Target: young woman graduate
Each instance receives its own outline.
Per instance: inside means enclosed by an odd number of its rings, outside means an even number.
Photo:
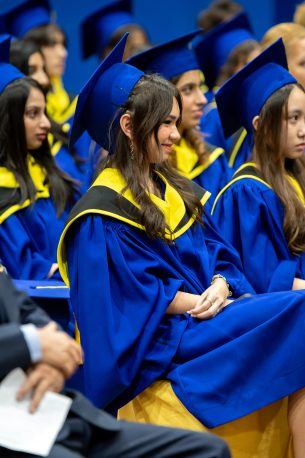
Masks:
[[[48,140],[50,144],[51,152],[58,166],[71,177],[78,181],[80,186],[83,185],[82,189],[83,193],[87,188],[87,179],[86,175],[87,169],[82,159],[77,157],[77,153],[73,147],[70,152],[68,147],[69,137],[63,126],[50,119],[50,131],[48,135]],[[10,63],[16,67],[27,76],[29,76],[40,84],[47,94],[50,87],[50,81],[46,71],[44,56],[38,47],[33,42],[25,40],[15,40],[11,43],[10,52]]]
[[[60,278],[56,261],[56,248],[68,210],[74,202],[74,181],[58,169],[50,152],[47,139],[50,123],[45,114],[45,98],[42,87],[31,78],[27,78],[16,68],[8,63],[10,38],[2,40],[0,51],[1,56],[0,87],[0,187],[0,255],[12,278],[37,280],[49,278]]]
[[[181,94],[183,102],[183,110],[179,130],[181,136],[173,147],[172,162],[179,172],[184,176],[193,180],[198,184],[205,187],[212,195],[212,200],[226,183],[230,180],[232,173],[228,165],[223,149],[209,144],[204,141],[204,136],[198,129],[199,123],[206,100],[202,92],[202,74],[194,52],[190,48],[190,41],[201,31],[197,30],[145,51],[130,58],[127,62],[132,65],[147,73],[158,73],[175,84]]]
[[[285,51],[282,41],[278,40],[221,88],[216,98],[225,131],[229,134],[232,130],[241,125],[254,135],[254,144],[252,161],[245,164],[237,171],[232,180],[221,192],[215,202],[213,213],[225,239],[234,245],[239,252],[243,263],[245,274],[257,292],[278,291],[305,288],[305,266],[304,262],[305,240],[305,214],[304,210],[305,180],[305,159],[304,155],[305,141],[305,95],[304,90],[287,70]],[[237,107],[236,100],[240,100]]]
[[[171,83],[156,75],[145,75],[135,67],[121,63],[126,36],[101,64],[81,92],[72,129],[72,143],[85,128],[96,141],[113,154],[93,185],[72,210],[60,241],[58,252],[61,274],[71,288],[71,299],[84,355],[83,367],[85,391],[97,405],[115,409],[122,406],[157,380],[165,380],[162,393],[168,393],[169,423],[174,424],[182,419],[184,426],[197,429],[225,424],[289,395],[289,421],[298,458],[298,447],[304,447],[305,433],[304,393],[302,389],[305,385],[304,339],[305,323],[304,292],[294,291],[243,298],[230,303],[229,296],[238,297],[253,290],[241,272],[237,253],[224,243],[207,216],[202,220],[203,207],[208,198],[208,192],[177,173],[168,160],[172,146],[178,139],[182,102],[178,91]],[[255,446],[255,454],[263,446],[264,458],[280,448],[283,457],[287,447],[287,436],[279,426],[273,430],[274,419],[281,410],[277,404],[256,425],[240,422],[234,436],[230,422],[227,434],[229,441],[253,457],[253,439],[259,427],[265,426],[268,434],[280,432],[281,440],[274,436]],[[180,413],[174,419],[172,412],[180,408]]]

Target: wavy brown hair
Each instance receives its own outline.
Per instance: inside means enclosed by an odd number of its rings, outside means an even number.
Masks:
[[[196,128],[188,128],[183,131],[183,137],[186,141],[189,146],[194,149],[198,156],[199,162],[203,164],[208,161],[209,154],[207,150],[205,140],[204,142],[204,137],[201,131]],[[183,74],[174,76],[170,81],[176,86]]]
[[[170,230],[166,223],[164,215],[148,196],[149,189],[146,175],[142,171],[149,170],[150,179],[156,179],[155,171],[159,171],[179,193],[185,203],[186,211],[190,217],[194,216],[197,223],[202,224],[202,204],[194,194],[189,181],[183,177],[166,161],[156,164],[151,164],[149,156],[149,145],[153,136],[161,152],[161,147],[158,141],[158,131],[160,126],[171,112],[173,99],[176,98],[181,114],[182,104],[180,93],[173,84],[157,75],[144,75],[134,87],[127,101],[120,110],[116,119],[127,112],[131,115],[133,138],[135,157],[131,160],[129,140],[122,130],[118,128],[118,122],[113,122],[111,130],[111,137],[116,134],[116,141],[115,154],[109,156],[106,165],[117,168],[126,180],[127,185],[124,191],[129,188],[135,200],[140,205],[140,218],[139,223],[144,226],[149,237],[154,239],[160,237],[167,243],[171,242],[165,237],[166,229]]]
[[[253,159],[257,164],[265,181],[270,185],[279,198],[283,205],[284,209],[284,217],[283,228],[287,243],[291,251],[296,254],[305,251],[305,210],[304,206],[293,187],[287,179],[287,174],[296,179],[305,195],[305,156],[295,159],[289,159],[283,160],[283,151],[281,143],[281,132],[283,124],[283,119],[287,120],[288,99],[292,90],[297,87],[305,93],[305,91],[301,85],[297,84],[290,84],[283,87],[270,96],[261,111],[259,119],[258,127],[254,134],[255,144],[253,155]]]

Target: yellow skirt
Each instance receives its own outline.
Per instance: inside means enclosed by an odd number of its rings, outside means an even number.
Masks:
[[[151,423],[159,425],[211,432],[223,438],[228,444],[231,450],[233,458],[293,458],[292,444],[287,421],[287,413],[288,399],[286,398],[256,411],[239,419],[212,429],[205,428],[184,406],[173,391],[170,382],[165,381],[156,382],[119,410],[118,417],[123,420],[145,423]]]

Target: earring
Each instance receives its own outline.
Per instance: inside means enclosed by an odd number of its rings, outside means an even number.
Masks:
[[[130,159],[133,160],[134,160],[134,146],[132,141],[131,140],[129,144],[130,150]]]

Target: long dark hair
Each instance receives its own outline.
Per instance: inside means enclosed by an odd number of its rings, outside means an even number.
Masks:
[[[64,31],[58,25],[54,24],[45,24],[31,29],[25,34],[24,39],[29,40],[35,43],[39,48],[43,47],[54,46],[54,33],[58,32],[63,35],[64,39],[64,46],[67,47],[67,38]]]
[[[27,76],[31,76],[29,73],[29,60],[32,54],[39,53],[42,57],[43,61],[45,60],[40,48],[37,43],[28,39],[26,40],[16,40],[12,42],[10,49],[10,61],[13,65],[19,69]],[[68,148],[69,142],[69,136],[68,132],[64,131],[62,125],[57,123],[53,119],[49,118],[51,125],[50,131],[54,138],[54,142],[58,141],[62,143],[64,147]],[[80,158],[77,154],[76,148],[71,148],[70,152],[77,166],[78,166],[84,162],[84,159]],[[51,83],[50,86],[43,92],[46,92],[51,89]],[[41,42],[40,39],[36,41]],[[46,42],[48,42],[46,37]]]
[[[130,189],[135,200],[140,206],[140,223],[145,227],[147,235],[153,238],[161,237],[167,243],[171,243],[165,236],[167,227],[164,215],[148,196],[148,185],[142,170],[149,170],[152,178],[155,170],[160,172],[179,193],[184,201],[187,213],[195,218],[196,222],[202,224],[202,207],[201,203],[192,191],[190,182],[179,174],[167,161],[157,164],[151,164],[149,157],[149,146],[152,136],[161,150],[158,140],[158,132],[159,128],[171,111],[174,97],[176,99],[181,113],[182,107],[181,96],[175,86],[158,75],[144,75],[135,86],[127,101],[121,109],[119,115],[129,112],[131,117],[135,157],[131,160],[129,140],[120,128],[116,130],[117,137],[115,154],[108,157],[108,165],[118,168],[126,181],[127,185],[126,189]]]
[[[21,78],[10,83],[0,95],[0,165],[5,167],[13,173],[20,187],[20,204],[29,199],[34,202],[37,191],[29,174],[27,161],[28,155],[26,143],[26,136],[24,124],[24,115],[26,103],[30,92],[33,87],[43,92],[41,86],[35,81],[30,78]],[[54,161],[49,146],[47,138],[37,150],[31,150],[31,154],[35,160],[46,172],[46,179],[59,216],[62,214],[68,204],[73,202],[73,196],[76,189],[76,182],[58,168]]]
[[[11,43],[10,50],[10,63],[16,67],[27,76],[31,76],[30,72],[29,63],[30,57],[34,54],[39,53],[44,61],[44,57],[39,47],[34,43],[30,41],[22,40],[15,40]]]
[[[292,90],[296,87],[305,92],[302,86],[298,84],[290,84],[283,87],[270,96],[261,111],[257,130],[254,132],[255,145],[253,153],[253,158],[259,167],[263,177],[272,188],[279,198],[283,205],[285,214],[283,228],[288,245],[291,251],[295,253],[299,253],[305,251],[305,209],[294,188],[287,179],[287,174],[296,179],[305,195],[305,156],[294,159],[287,159],[283,162],[283,152],[281,144],[281,138],[282,122],[283,118],[287,120],[288,99]]]

